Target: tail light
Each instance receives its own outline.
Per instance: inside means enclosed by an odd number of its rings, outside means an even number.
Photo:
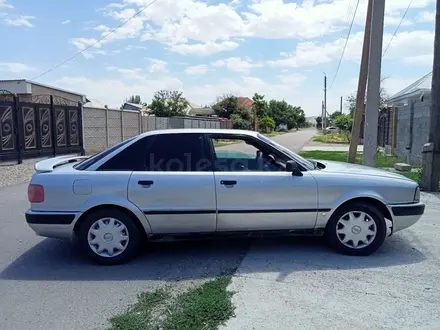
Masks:
[[[44,202],[44,188],[42,185],[34,184],[30,184],[28,187],[28,198],[29,202],[34,203],[40,203]]]

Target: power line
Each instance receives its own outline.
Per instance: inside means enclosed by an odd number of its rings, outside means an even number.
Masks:
[[[143,7],[130,17],[115,28],[110,31],[95,42],[91,44],[82,50],[70,57],[56,65],[42,73],[32,78],[31,80],[35,80],[47,74],[75,58],[88,50],[105,39],[112,34],[125,25],[130,21],[141,14],[141,13],[156,2],[159,0],[153,0],[147,5]]]
[[[405,11],[392,36],[389,42],[382,55],[382,57],[384,57],[395,36],[399,29],[408,11],[411,6],[412,2],[412,0],[410,0],[408,5]]]
[[[331,89],[336,78],[342,61],[347,45],[351,32],[353,26],[357,11],[359,3],[359,0],[357,0],[356,3],[355,9],[353,15],[349,28],[345,42],[345,44],[340,58],[338,64],[337,68],[329,89]]]

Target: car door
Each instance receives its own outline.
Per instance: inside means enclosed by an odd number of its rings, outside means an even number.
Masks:
[[[144,171],[133,171],[128,184],[128,199],[139,207],[145,214],[154,233],[180,233],[213,232],[216,228],[216,206],[214,177],[211,164],[206,160],[205,151],[206,144],[202,134],[194,133],[173,133],[168,134],[158,134],[150,138],[146,145],[146,163]]]
[[[278,230],[313,229],[316,223],[318,199],[316,180],[308,173],[303,171],[303,176],[294,176],[280,167],[262,166],[258,158],[261,153],[277,152],[271,151],[271,147],[258,140],[253,138],[249,142],[249,137],[244,138],[237,136],[222,136],[221,141],[232,140],[239,143],[229,144],[225,142],[218,144],[215,134],[210,136],[210,143],[214,151],[215,163],[214,173],[216,186],[217,204],[217,231]],[[286,161],[285,155],[278,154],[275,158]],[[234,157],[238,158],[238,162],[231,158]],[[247,154],[248,163],[244,154]]]

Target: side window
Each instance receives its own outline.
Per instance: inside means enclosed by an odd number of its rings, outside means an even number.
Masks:
[[[284,170],[284,165],[276,156],[269,151],[265,145],[253,139],[233,136],[229,137],[222,136],[217,138],[214,135],[211,140],[214,151],[215,167],[215,171],[280,171]]]
[[[99,167],[97,171],[141,171],[145,168],[146,160],[145,144],[146,144],[148,137],[134,143],[123,150],[110,159]]]
[[[212,166],[211,161],[205,153],[205,146],[203,134],[193,133],[185,133],[183,134],[159,134],[154,137],[154,141],[147,147],[146,171],[212,171]]]

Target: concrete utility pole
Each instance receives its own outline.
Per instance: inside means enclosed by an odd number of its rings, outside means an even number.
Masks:
[[[341,95],[340,100],[340,111],[342,115],[342,108],[343,98]]]
[[[383,31],[384,25],[385,0],[374,0],[373,2],[371,26],[371,32],[368,74],[366,112],[365,117],[363,164],[365,165],[374,167],[376,164],[377,142],[378,126],[378,109],[380,101],[381,66],[382,56]]]
[[[327,124],[326,120],[327,112],[327,77],[325,73],[324,74],[324,110],[323,125],[323,129],[324,135],[326,132]]]
[[[434,44],[434,57],[432,77],[431,97],[430,120],[430,126],[428,143],[423,146],[422,176],[422,188],[427,191],[431,191],[435,192],[439,191],[440,169],[440,0],[437,0],[436,9],[435,31]]]
[[[324,105],[324,101],[322,101],[321,117],[321,128],[323,132],[324,130],[324,112],[325,110]]]
[[[352,127],[352,132],[350,142],[348,158],[348,163],[355,163],[357,150],[360,140],[360,132],[364,111],[365,94],[367,82],[368,72],[369,53],[371,29],[371,23],[373,0],[369,0],[368,4],[364,36],[362,54],[356,99],[356,105]]]

